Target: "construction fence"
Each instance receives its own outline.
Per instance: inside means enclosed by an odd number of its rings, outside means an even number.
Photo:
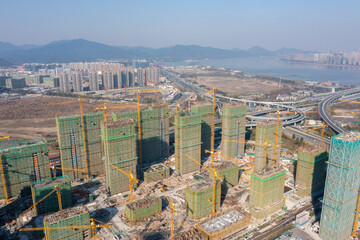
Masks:
[[[186,188],[186,213],[190,218],[195,219],[199,219],[211,214],[212,210],[213,190],[213,182],[210,178],[206,180],[200,181],[191,185]],[[216,181],[215,198],[215,210],[218,210],[220,208],[221,198],[221,186],[220,181]]]
[[[246,122],[246,112],[247,114],[246,106],[242,104],[228,104],[223,106],[222,121],[222,133],[221,150],[221,154],[226,157],[233,158],[244,154]],[[232,141],[240,141],[238,142],[230,142]]]
[[[0,146],[1,166],[2,170],[1,177],[0,198],[2,199],[14,197],[24,191],[30,194],[30,187],[33,182],[39,182],[50,177],[50,169],[46,167],[49,165],[47,142],[44,140],[27,140],[25,141],[0,139]],[[4,178],[5,184],[2,183]]]
[[[137,166],[136,135],[134,123],[132,120],[123,120],[115,122],[110,121],[102,124],[101,131],[101,135],[104,147],[105,178],[106,186],[107,189],[111,195],[127,191],[129,191],[129,177],[125,174],[117,169],[116,167],[124,171],[129,175],[129,170],[135,178],[137,174]]]
[[[78,179],[86,178],[86,169],[90,176],[95,175],[104,174],[104,165],[102,160],[103,150],[100,134],[101,134],[101,123],[103,120],[103,116],[100,112],[95,114],[83,114],[84,126],[82,126],[81,115],[73,115],[56,117],[57,132],[61,159],[61,164],[63,168],[68,168],[63,170],[63,175],[69,176],[72,181]],[[85,159],[84,152],[84,144],[85,146],[87,155],[87,159]],[[85,139],[84,140],[82,129],[84,128]],[[77,169],[84,170],[84,171],[77,171]],[[66,170],[71,169],[73,170]]]

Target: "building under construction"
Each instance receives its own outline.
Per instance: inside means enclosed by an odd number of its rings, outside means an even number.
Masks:
[[[246,106],[243,104],[224,104],[223,108],[222,119],[222,132],[221,153],[222,155],[229,158],[234,158],[244,154],[244,148],[246,120]]]
[[[328,153],[326,147],[322,145],[310,145],[312,146],[303,147],[299,149],[298,155],[296,173],[296,182],[295,180],[298,195],[303,196],[311,195],[312,196],[316,195],[321,194],[325,184],[326,166],[326,162],[328,159]]]
[[[61,211],[45,216],[43,221],[44,223],[44,228],[45,236],[46,240],[57,240],[64,239],[79,240],[88,239],[91,237],[90,224],[90,214],[87,208],[83,206],[78,206],[72,208]],[[60,226],[62,228],[56,228]]]
[[[323,202],[320,223],[320,237],[327,240],[333,240],[348,239],[352,232],[352,228],[354,223],[356,207],[358,201],[359,187],[359,178],[360,164],[359,160],[360,152],[360,132],[348,132],[337,135],[331,139],[330,157],[329,157]]]
[[[255,149],[254,170],[251,175],[250,194],[249,205],[251,216],[255,218],[263,218],[281,209],[285,203],[283,194],[284,192],[285,176],[286,172],[279,164],[281,136],[282,132],[282,124],[275,121],[264,121],[262,122],[258,122],[256,129],[256,144]],[[267,143],[271,145],[270,147]]]
[[[213,195],[213,182],[210,178],[193,184],[186,187],[186,213],[190,218],[195,219],[199,219],[206,216],[210,215],[212,213]],[[216,181],[215,200],[215,210],[218,210],[220,208],[221,196],[221,186],[220,181]]]
[[[213,166],[218,176],[223,180],[221,184],[221,188],[222,190],[226,190],[233,187],[237,185],[239,180],[239,170],[238,166],[234,163],[229,161],[221,161],[219,162],[214,162],[214,166]],[[210,177],[212,177],[212,175],[210,172]]]
[[[88,176],[103,174],[104,172],[104,165],[102,160],[103,148],[101,143],[100,130],[101,123],[103,120],[103,116],[100,112],[95,114],[83,114],[83,122],[80,114],[74,115],[56,117],[57,133],[61,159],[61,165],[63,168],[63,175],[69,176],[71,180],[82,179]]]
[[[175,138],[178,138],[179,146],[175,146],[175,155],[179,156],[179,160],[176,164],[176,171],[183,174],[194,172],[200,170],[200,166],[199,164],[201,161],[201,115],[192,113],[188,114],[183,113],[178,116],[175,116],[175,128],[179,128],[175,133]],[[192,158],[198,162],[196,163],[186,155],[188,155]],[[176,126],[176,123],[179,123],[179,126]],[[176,135],[179,134],[179,136]]]
[[[205,150],[211,151],[211,138],[212,134],[213,114],[213,105],[209,103],[203,103],[205,104],[200,104],[192,105],[191,108],[191,112],[200,115],[201,119],[201,143],[202,141],[201,150],[201,156],[203,157],[206,155]]]
[[[12,140],[0,139],[0,153],[1,159],[0,170],[1,178],[0,199],[9,199],[18,195],[26,188],[30,194],[30,187],[33,182],[39,182],[50,177],[50,169],[46,167],[49,163],[47,146],[47,142],[44,140]]]
[[[33,204],[39,202],[37,201],[43,200],[35,206],[35,215],[43,214],[53,212],[59,211],[59,205],[61,201],[62,210],[72,206],[71,181],[66,175],[65,177],[61,177],[54,179],[48,179],[37,183],[33,183],[31,187]],[[59,202],[58,194],[59,192],[61,197]],[[57,186],[59,189],[59,191],[56,191]]]
[[[139,165],[144,166],[142,165],[148,166],[159,162],[163,159],[169,157],[169,111],[168,107],[160,107],[158,108],[141,110],[141,148],[139,148],[139,141],[137,141],[138,163]],[[138,111],[131,111],[133,112],[128,112],[112,113],[113,119],[115,121],[123,120],[128,119],[135,121],[135,130],[137,134],[139,133],[138,116]]]
[[[142,178],[144,181],[144,182],[148,183],[161,180],[169,177],[170,175],[170,168],[167,166],[163,164],[157,164],[146,168],[144,168],[141,170]]]
[[[153,196],[149,196],[149,197],[132,202],[126,204],[125,208],[125,212],[127,217],[130,221],[135,222],[142,219],[147,218],[158,213],[162,211],[162,200],[158,197]]]
[[[129,174],[129,170],[136,178],[137,170],[137,164],[136,141],[137,136],[135,129],[134,122],[128,119],[115,122],[111,121],[105,122],[102,123],[101,131],[101,135],[104,147],[104,156],[106,187],[111,195],[122,192],[129,191],[129,177],[117,169],[118,168]]]

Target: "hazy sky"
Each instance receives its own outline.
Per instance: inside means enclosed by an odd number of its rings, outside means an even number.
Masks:
[[[194,44],[224,48],[235,48],[246,49],[256,45],[271,49],[277,49],[283,47],[291,47],[309,50],[360,50],[360,0],[199,0],[47,0],[0,0],[0,40],[17,44],[44,44],[57,40],[81,38],[112,45],[163,47],[179,44]]]

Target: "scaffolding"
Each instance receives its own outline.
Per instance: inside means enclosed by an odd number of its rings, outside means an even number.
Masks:
[[[215,162],[214,165],[215,170],[218,176],[222,179],[223,179],[221,186],[221,190],[226,190],[233,187],[237,185],[239,180],[239,170],[238,165],[237,167],[235,163],[228,161],[223,161],[219,162]],[[212,173],[210,173],[210,178],[212,178]]]
[[[358,199],[360,160],[360,132],[348,132],[332,137],[330,151],[330,155],[328,163],[322,209],[320,223],[320,235],[323,239],[332,240],[348,239],[348,238],[352,233],[353,222],[355,218],[355,212]]]
[[[87,239],[91,237],[90,224],[90,214],[87,208],[83,206],[79,206],[61,211],[48,215],[44,217],[44,223],[45,235],[46,239],[57,240],[63,239],[80,240]],[[89,225],[89,229],[85,228],[76,228],[75,226],[86,226]],[[65,228],[58,229],[63,226]],[[74,226],[74,228],[69,227]]]
[[[180,114],[178,121],[176,115],[175,119],[175,123],[179,122],[179,131],[177,131],[180,135],[178,139],[179,145],[178,149],[180,153],[179,154],[179,163],[176,170],[178,172],[181,174],[189,173],[200,170],[200,166],[195,162],[186,156],[186,154],[193,158],[198,162],[201,162],[201,115],[192,113],[188,115],[184,114]]]
[[[67,176],[59,177],[55,179],[49,179],[42,181],[38,183],[34,183],[31,185],[32,197],[33,203],[37,203],[38,201],[42,199],[52,191],[59,185],[61,198],[62,207],[63,209],[68,208],[72,206],[71,182]],[[58,199],[57,192],[55,191],[44,199],[40,203],[36,205],[35,210],[35,215],[43,214],[53,212],[59,211],[59,204]]]
[[[131,222],[135,222],[145,218],[147,218],[156,214],[162,211],[162,203],[161,198],[153,196],[148,196],[150,197],[145,198],[126,204],[125,208],[125,212],[127,217]]]
[[[111,164],[126,172],[130,172],[136,176],[137,170],[136,134],[135,129],[135,123],[131,120],[122,120],[116,122],[110,121],[102,123],[101,130],[101,137],[103,142],[104,148],[105,177],[106,187],[111,195],[123,192],[129,191],[129,178],[124,174],[109,164]]]
[[[208,103],[199,104],[201,103],[194,105],[191,106],[191,112],[200,115],[201,123],[201,143],[202,141],[201,150],[201,155],[202,157],[206,156],[205,150],[211,151],[211,141],[212,131],[211,127],[213,122],[213,108],[212,104]]]
[[[274,169],[261,172],[261,173],[258,172],[251,174],[250,193],[249,203],[250,213],[252,217],[260,219],[268,216],[281,209],[284,205],[284,193],[285,175],[287,171],[280,168],[274,168]]]
[[[280,147],[274,145],[276,141],[278,146],[281,142],[282,130],[282,123],[277,124],[277,121],[262,121],[257,123],[256,130],[255,142],[261,144],[265,144],[263,145],[255,145],[254,171],[260,171],[267,167],[275,167],[279,166],[280,152]],[[267,148],[266,162],[264,161],[265,153],[266,152],[265,148]],[[266,143],[273,146],[265,146]],[[276,153],[274,156],[275,146],[276,148]],[[278,126],[278,129],[275,127]],[[274,158],[275,155],[275,160]]]
[[[244,154],[244,145],[245,139],[246,117],[247,110],[245,104],[227,104],[223,106],[222,123],[222,133],[221,150],[221,154],[226,157],[230,158],[234,158]],[[225,141],[227,140],[234,140],[232,141]],[[240,142],[233,142],[238,141]]]
[[[213,240],[222,239],[242,229],[247,227],[250,222],[250,218],[251,218],[250,214],[244,211],[237,207],[226,212],[219,214],[214,218],[205,220],[197,224],[197,229],[208,237],[207,239]]]
[[[199,219],[209,215],[212,213],[213,186],[213,181],[210,179],[205,179],[207,180],[200,181],[191,185],[186,187],[186,213],[190,218],[195,219]],[[220,181],[216,181],[215,198],[215,208],[217,211],[220,207],[221,197],[221,186]]]
[[[77,169],[86,170],[86,166],[88,166],[88,171],[90,175],[95,175],[104,174],[104,165],[102,161],[103,149],[100,136],[100,127],[103,120],[103,116],[100,112],[95,114],[83,114],[85,137],[85,141],[87,152],[87,159],[85,159],[81,117],[79,114],[56,117],[56,122],[58,139],[61,158],[61,166],[65,168],[73,170],[67,170],[63,169],[63,175],[69,176],[71,180],[86,178],[86,172],[81,171],[77,171]]]
[[[312,196],[317,193],[321,193],[320,190],[324,188],[325,182],[325,177],[326,173],[325,171],[326,167],[326,163],[325,163],[328,159],[328,155],[326,147],[322,145],[313,145],[301,148],[298,153],[298,156],[296,172],[296,182],[295,180],[298,196],[305,196],[310,195]]]
[[[141,110],[140,114],[141,116],[141,151],[142,157],[138,159],[142,159],[142,163],[138,162],[139,165],[144,166],[150,166],[161,161],[169,156],[169,107],[158,107],[160,108]],[[113,112],[112,115],[114,121],[130,119],[137,123],[138,121],[138,112],[131,111],[133,112]],[[135,130],[137,134],[139,131],[138,124],[135,124]],[[139,152],[139,142],[137,139],[137,152]]]
[[[30,187],[33,182],[39,182],[50,177],[50,171],[45,167],[49,164],[47,142],[44,140],[16,140],[12,139],[8,140],[4,139],[0,139],[0,153],[1,161],[0,163],[2,168],[1,177],[0,199],[5,199],[7,200],[18,195],[23,191],[27,189],[30,194]]]
[[[170,175],[170,168],[166,166],[163,164],[157,164],[146,168],[144,168],[141,170],[142,176],[142,180],[143,178],[144,182],[148,183],[161,180],[169,177]]]

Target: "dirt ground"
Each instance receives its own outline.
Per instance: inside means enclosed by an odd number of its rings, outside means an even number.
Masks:
[[[52,96],[41,96],[43,97],[26,98],[10,100],[0,100],[0,136],[9,136],[16,139],[37,139],[41,138],[52,139],[56,139],[56,126],[55,117],[60,115],[77,114],[80,112],[78,103],[77,102],[77,98],[73,98]],[[91,100],[90,102],[84,102],[83,107],[85,113],[90,112],[95,113],[94,108],[102,106],[104,102]],[[113,110],[114,111],[129,110],[129,108],[123,109],[115,109],[107,111],[109,116]],[[74,101],[75,103],[52,105],[48,104],[60,103]],[[110,107],[116,105],[126,105],[122,104],[110,103],[106,106]]]
[[[241,79],[236,77],[216,76],[200,76],[195,78],[188,78],[188,80],[195,81],[202,85],[204,85],[210,88],[215,88],[219,90],[231,94],[229,95],[237,94],[235,95],[247,94],[245,95],[252,94],[267,94],[274,90],[278,89],[277,84],[273,82],[263,80],[255,79],[243,78]]]

